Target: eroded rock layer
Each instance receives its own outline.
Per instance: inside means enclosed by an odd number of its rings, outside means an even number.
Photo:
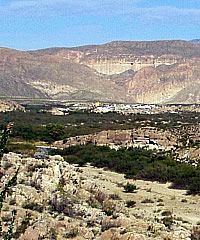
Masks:
[[[85,100],[97,100],[148,103],[200,103],[200,46],[192,42],[173,40],[175,41],[154,41],[144,42],[116,41],[101,45],[87,46],[72,48],[51,48],[25,52],[4,48],[0,48],[0,95],[11,96],[18,96],[36,98],[70,99]]]

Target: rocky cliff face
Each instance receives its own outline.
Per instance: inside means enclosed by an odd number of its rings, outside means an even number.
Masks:
[[[114,101],[124,101],[146,103],[199,103],[200,99],[200,95],[198,90],[200,87],[200,73],[199,69],[200,63],[200,47],[195,43],[184,41],[164,41],[142,42],[117,41],[106,44],[93,46],[86,46],[74,48],[52,48],[26,52],[0,48],[0,95],[7,95],[22,96],[36,98],[76,99]]]

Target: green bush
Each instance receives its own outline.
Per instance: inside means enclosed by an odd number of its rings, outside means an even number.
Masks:
[[[74,146],[61,150],[54,150],[49,154],[59,154],[64,156],[65,160],[74,163],[82,165],[89,163],[95,167],[104,168],[120,173],[124,173],[126,178],[134,179],[138,179],[162,182],[163,183],[168,182],[172,182],[171,188],[187,189],[189,194],[200,194],[200,169],[192,165],[175,161],[168,153],[142,149],[140,148],[131,148],[127,149],[123,148],[116,151],[107,147],[100,147],[92,145],[87,145],[85,146]],[[136,190],[135,186],[132,190]],[[127,188],[131,188],[129,185]],[[128,189],[125,191],[129,191]]]
[[[124,185],[124,191],[128,193],[131,193],[135,191],[136,190],[136,186],[134,184],[126,183],[128,184]]]
[[[174,222],[174,220],[172,216],[168,216],[164,218],[163,217],[162,221],[165,226],[169,228],[171,228],[171,227]]]
[[[127,201],[126,202],[126,206],[129,208],[135,207],[136,203],[135,201],[131,200]]]
[[[113,209],[107,208],[105,208],[104,211],[107,216],[109,216],[113,215]]]
[[[39,203],[30,202],[26,202],[28,203],[23,204],[22,208],[23,206],[23,208],[37,211],[41,213],[43,212],[43,206],[38,204]]]
[[[195,177],[191,179],[193,180],[192,181],[188,188],[188,194],[200,194],[200,177]]]
[[[19,143],[20,144],[9,143],[6,148],[7,151],[9,152],[13,152],[21,154],[28,154],[33,155],[36,150],[36,148],[33,144],[29,144]]]

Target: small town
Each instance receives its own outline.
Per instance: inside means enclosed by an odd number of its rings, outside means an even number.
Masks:
[[[64,115],[71,111],[87,111],[97,113],[103,113],[114,112],[122,114],[155,114],[167,112],[169,113],[190,112],[200,112],[200,104],[193,104],[183,105],[179,104],[175,105],[173,104],[167,105],[145,104],[136,104],[110,103],[106,103],[96,102],[92,103],[88,102],[90,103],[61,103],[67,107],[54,107],[49,111],[53,114],[56,115]]]

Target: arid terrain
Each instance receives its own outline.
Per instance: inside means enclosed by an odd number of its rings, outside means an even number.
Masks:
[[[148,221],[154,221],[158,218],[161,218],[161,213],[166,210],[170,211],[179,224],[187,228],[188,226],[196,225],[199,221],[200,208],[199,204],[199,196],[191,196],[187,195],[185,190],[170,189],[171,183],[161,184],[157,182],[153,182],[140,180],[129,180],[125,179],[124,175],[91,167],[88,166],[87,168],[82,168],[83,172],[88,178],[96,180],[100,188],[104,190],[107,195],[115,193],[121,197],[122,201],[132,200],[136,201],[136,206],[128,211],[132,215],[139,216],[143,218]],[[125,193],[120,185],[124,185],[128,182],[133,183],[137,185],[137,190],[133,193]],[[141,203],[146,201],[144,200],[150,200],[149,203]]]
[[[1,173],[0,177],[1,197],[4,192],[5,188],[18,169],[16,184],[9,189],[3,200],[1,212],[3,235],[4,239],[11,225],[13,238],[21,240],[49,240],[53,239],[60,240],[68,239],[83,240],[198,240],[200,236],[199,217],[200,213],[199,198],[200,189],[199,180],[200,176],[199,163],[200,158],[199,149],[199,105],[180,105],[154,106],[158,111],[152,114],[146,113],[124,114],[115,112],[99,113],[81,109],[86,106],[81,103],[70,103],[66,106],[62,105],[28,105],[24,99],[22,105],[9,101],[1,101],[2,109],[0,121],[1,129],[5,129],[6,122],[15,122],[1,161]],[[52,108],[62,109],[64,115],[55,115],[51,113]],[[16,215],[12,226],[12,210],[16,210]],[[117,110],[117,104],[104,104],[107,108],[115,106]],[[4,133],[1,137],[1,155],[4,138]],[[92,103],[88,105],[92,108],[100,103]],[[123,108],[128,104],[119,104]],[[138,105],[142,110],[144,105]],[[144,107],[149,109],[150,104]]]
[[[25,52],[6,48],[0,48],[0,96],[13,96],[29,98],[58,99],[79,100],[96,100],[116,102],[147,103],[200,103],[200,98],[199,91],[200,87],[199,83],[200,79],[199,67],[200,63],[200,46],[194,42],[179,40],[168,40],[164,41],[148,41],[144,42],[122,41],[115,41],[101,45],[84,46],[72,48],[51,48]]]
[[[14,227],[15,239],[33,240],[44,239],[73,239],[82,240],[86,239],[107,240],[117,239],[130,240],[149,240],[156,239],[187,240],[194,239],[194,228],[199,222],[199,196],[187,196],[185,191],[169,189],[169,184],[159,184],[155,182],[140,181],[136,181],[124,179],[123,175],[88,166],[83,168],[74,167],[63,161],[60,156],[52,156],[47,159],[40,160],[11,153],[4,155],[2,165],[4,169],[5,175],[1,180],[2,183],[8,175],[13,175],[18,165],[20,169],[17,179],[17,184],[14,188],[13,194],[7,197],[3,206],[2,217],[4,221],[9,221],[11,209],[15,208],[17,211],[16,225]],[[133,193],[125,193],[123,187],[128,181],[136,184],[137,188]],[[170,217],[171,222],[163,224],[164,220],[161,219]],[[127,207],[129,201],[134,201],[133,206]],[[28,217],[28,222],[24,225],[23,221]],[[5,224],[2,229],[7,229]]]

